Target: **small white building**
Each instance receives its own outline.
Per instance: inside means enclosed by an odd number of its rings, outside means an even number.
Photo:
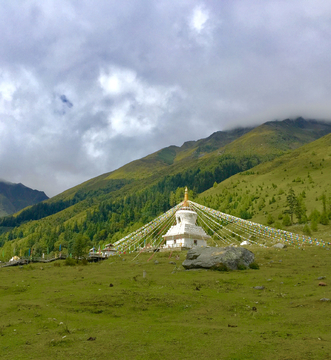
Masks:
[[[101,251],[103,256],[108,257],[114,255],[116,255],[117,251],[115,247],[110,243],[108,244],[106,244],[104,249],[102,250]]]
[[[115,247],[110,243],[105,245],[104,249],[101,250],[100,246],[98,250],[97,251],[94,247],[89,250],[89,256],[92,257],[108,257],[114,255],[116,255],[117,251]]]
[[[207,246],[207,240],[210,238],[200,226],[196,225],[197,213],[187,207],[184,208],[176,212],[176,224],[172,226],[164,236],[165,242],[164,248],[192,248],[196,246]]]

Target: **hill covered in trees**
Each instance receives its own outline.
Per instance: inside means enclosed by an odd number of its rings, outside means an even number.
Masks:
[[[254,176],[258,179],[262,175],[264,167],[272,166],[276,169],[276,162],[286,158],[287,163],[302,150],[301,146],[308,143],[313,146],[315,140],[331,132],[331,125],[327,123],[300,119],[269,122],[252,129],[247,128],[214,133],[209,138],[184,143],[181,147],[171,146],[156,152],[144,158],[130,163],[115,171],[101,175],[62,193],[42,203],[23,210],[13,216],[0,219],[0,246],[4,247],[0,253],[0,258],[6,259],[15,252],[25,254],[31,247],[35,254],[57,251],[60,244],[63,252],[73,253],[77,241],[88,247],[93,245],[97,247],[107,242],[113,242],[147,222],[182,200],[184,187],[189,186],[191,199],[197,198],[206,205],[230,212],[245,218],[251,218],[266,222],[266,214],[262,213],[264,208],[258,211],[255,207],[255,200],[260,200],[262,195],[248,200],[235,191],[228,191],[232,198],[226,205],[223,201],[223,184],[234,181],[232,175],[244,180]],[[280,170],[276,170],[277,175],[273,174],[274,184],[286,194],[288,190],[290,181],[281,184]],[[293,165],[293,173],[299,171],[294,160]],[[311,161],[312,152],[303,156]],[[279,212],[286,204],[279,202]],[[269,193],[269,188],[262,188]],[[251,205],[243,206],[247,202]]]
[[[278,228],[283,228],[315,237],[319,237],[327,241],[331,241],[329,222],[331,218],[331,133],[321,138],[273,160],[259,165],[249,170],[235,175],[219,184],[215,184],[212,188],[200,194],[197,201],[216,209],[236,216]]]

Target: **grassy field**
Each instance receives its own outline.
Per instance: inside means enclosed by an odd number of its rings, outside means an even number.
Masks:
[[[256,248],[251,247],[260,266],[260,270],[246,270],[226,272],[203,271],[185,271],[181,264],[187,254],[180,253],[180,261],[169,257],[169,253],[158,253],[147,263],[150,254],[143,254],[133,261],[133,255],[112,258],[101,263],[69,267],[60,262],[43,265],[34,264],[23,267],[1,268],[0,302],[0,359],[214,359],[331,359],[331,302],[319,300],[323,298],[331,298],[330,286],[318,286],[321,280],[329,285],[331,251],[319,247],[289,248],[284,250]],[[255,286],[264,286],[263,290],[254,289]]]

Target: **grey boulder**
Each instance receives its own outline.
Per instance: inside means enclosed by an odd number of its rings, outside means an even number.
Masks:
[[[281,249],[286,248],[286,245],[281,243],[278,243],[272,246],[275,248]]]
[[[244,248],[240,247],[229,247],[222,248],[210,247],[196,247],[188,251],[187,256],[185,260],[182,264],[185,269],[205,268],[207,269],[224,270],[229,269],[234,270],[238,270],[238,265],[248,267],[254,260],[254,254],[250,251]]]

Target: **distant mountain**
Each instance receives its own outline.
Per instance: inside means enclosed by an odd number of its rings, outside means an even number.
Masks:
[[[250,173],[257,165],[274,164],[277,159],[283,159],[296,153],[303,145],[311,143],[327,134],[331,133],[331,123],[299,118],[294,120],[272,121],[253,128],[244,128],[217,132],[202,140],[185,142],[181,147],[172,145],[126,165],[114,171],[99,176],[74,187],[50,199],[27,208],[14,215],[0,219],[0,245],[10,252],[11,240],[24,252],[33,244],[35,253],[41,253],[47,250],[51,251],[61,244],[69,253],[74,247],[75,238],[83,236],[88,245],[98,246],[103,243],[115,241],[144,224],[182,200],[184,187],[188,186],[191,198],[195,197],[209,189],[211,193],[230,178],[239,173]],[[264,221],[266,215],[257,211],[255,206],[246,212],[252,211]],[[250,183],[245,183],[245,191],[249,190]],[[217,195],[219,203],[224,200],[219,199],[224,195]],[[239,210],[240,198],[235,205]],[[292,165],[299,172],[293,159]],[[238,195],[235,190],[233,197]],[[276,174],[275,179],[281,176]],[[326,154],[330,153],[328,148]]]
[[[29,188],[20,183],[16,184],[0,180],[0,217],[8,215],[13,214],[28,206],[36,204],[44,200],[48,199],[47,195],[43,192]]]

